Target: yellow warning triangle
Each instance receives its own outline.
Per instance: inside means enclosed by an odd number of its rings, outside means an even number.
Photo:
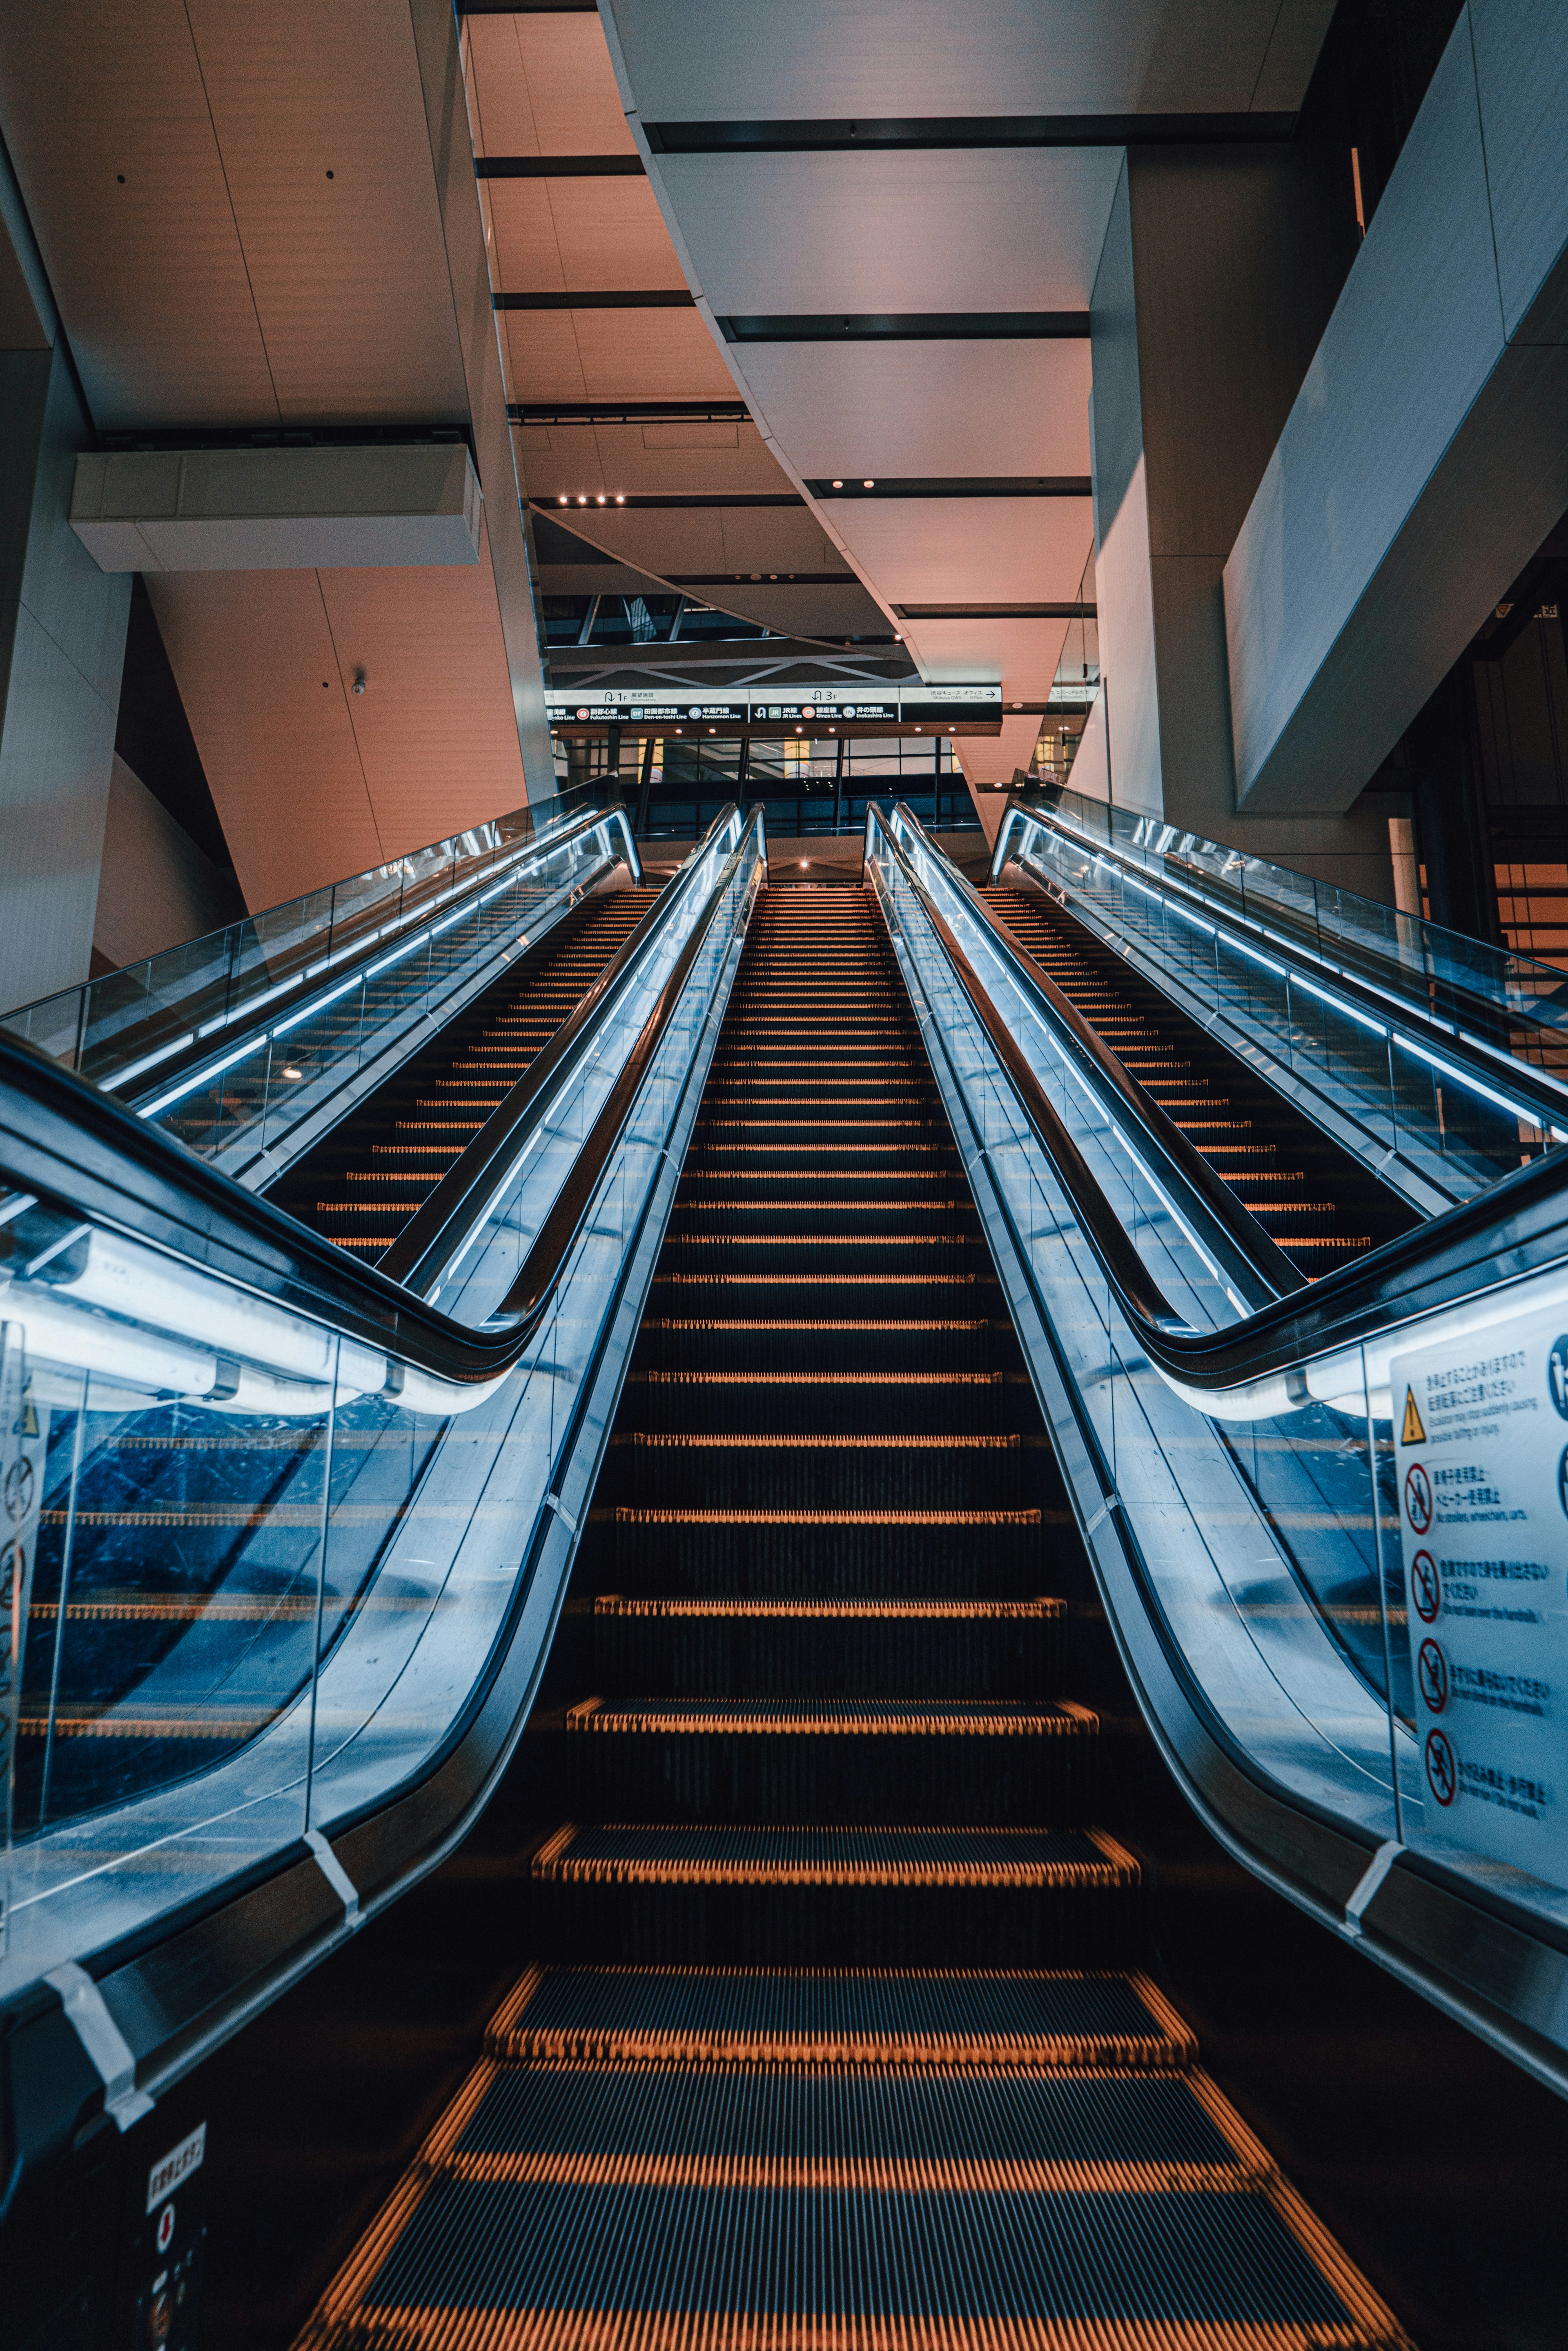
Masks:
[[[1402,1445],[1423,1444],[1427,1441],[1426,1433],[1415,1401],[1412,1388],[1407,1384],[1401,1437]]]

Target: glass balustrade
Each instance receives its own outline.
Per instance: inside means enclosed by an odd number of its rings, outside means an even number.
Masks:
[[[286,1099],[326,1056],[359,1050],[397,1008],[450,983],[466,954],[500,939],[570,878],[580,878],[605,851],[591,839],[566,843],[560,839],[601,804],[589,790],[580,790],[528,807],[119,970],[0,1016],[0,1028],[127,1100],[175,1096],[157,1116],[182,1111],[172,1122],[200,1149],[246,1118],[256,1093]],[[279,1047],[277,1074],[257,1071],[252,1044],[225,1068],[224,1040],[259,1024]],[[330,990],[331,977],[363,962],[373,968],[338,994]],[[291,1008],[308,998],[313,1008],[296,1023]],[[491,878],[505,886],[481,907]],[[284,1062],[301,1071],[285,1080]]]
[[[440,1307],[471,1331],[500,1305],[643,1031],[651,1056],[537,1324],[511,1368],[465,1384],[276,1296],[251,1290],[16,1185],[0,1191],[0,1504],[8,1649],[0,1687],[6,1813],[4,1991],[193,1903],[422,1780],[497,1677],[511,1677],[519,1720],[547,1646],[754,896],[766,872],[762,827],[730,819],[670,884],[669,913],[591,1029],[570,1095],[547,1105],[472,1226]],[[672,1000],[674,966],[693,958]]]
[[[1011,810],[998,847],[1093,928],[1114,940],[1178,1000],[1246,1051],[1356,1154],[1375,1166],[1392,1154],[1390,1178],[1428,1212],[1474,1193],[1568,1138],[1568,1003],[1563,975],[1157,822],[1054,787],[1042,808]]]

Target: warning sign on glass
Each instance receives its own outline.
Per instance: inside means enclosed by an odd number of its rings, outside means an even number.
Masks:
[[[1396,1357],[1391,1367],[1398,1500],[1415,1705],[1421,1820],[1406,1815],[1406,1840],[1457,1846],[1510,1863],[1553,1884],[1568,1884],[1568,1335],[1557,1309],[1447,1346]]]

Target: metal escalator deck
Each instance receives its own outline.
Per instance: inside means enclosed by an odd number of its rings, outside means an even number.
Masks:
[[[564,1702],[532,1743],[559,1771],[563,1813],[533,1849],[517,1984],[491,2022],[483,2057],[311,2319],[299,2351],[533,2351],[533,2346],[1019,2346],[1019,2351],[1291,2351],[1403,2344],[1399,2327],[1197,2065],[1192,2034],[1143,1971],[1136,1857],[1100,1823],[1099,1717],[1073,1696],[1068,1602],[1088,1589],[1052,1454],[880,918],[859,890],[768,891],[754,919],[578,1565],[556,1663]]]
[[[655,887],[630,886],[591,899],[453,1021],[358,1113],[343,1121],[319,1145],[305,1155],[268,1194],[276,1203],[340,1247],[374,1259],[389,1249],[427,1195],[564,1022],[658,896]]]
[[[1060,988],[1309,1280],[1318,1278],[1388,1240],[1418,1221],[1397,1197],[1189,1019],[1082,924],[1040,895],[993,884],[983,893],[997,918]]]

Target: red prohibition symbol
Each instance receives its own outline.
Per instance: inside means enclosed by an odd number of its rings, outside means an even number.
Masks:
[[[175,2226],[175,2210],[172,2202],[165,2205],[159,2220],[156,2241],[159,2254],[166,2252],[172,2241]]]
[[[1427,1533],[1431,1524],[1433,1513],[1432,1495],[1429,1479],[1423,1465],[1415,1462],[1407,1470],[1405,1486],[1405,1499],[1406,1514],[1413,1530],[1419,1535]]]
[[[1438,1804],[1445,1809],[1451,1805],[1457,1793],[1457,1771],[1451,1745],[1446,1733],[1441,1729],[1435,1729],[1428,1733],[1425,1749],[1425,1763],[1427,1778],[1433,1795]]]
[[[1412,1596],[1418,1615],[1423,1623],[1430,1624],[1435,1621],[1441,1609],[1442,1595],[1440,1576],[1434,1559],[1428,1552],[1422,1550],[1416,1554],[1411,1564]]]
[[[1439,1714],[1446,1708],[1449,1695],[1448,1670],[1444,1654],[1436,1641],[1429,1638],[1422,1641],[1417,1660],[1417,1672],[1422,1696],[1429,1710]]]

